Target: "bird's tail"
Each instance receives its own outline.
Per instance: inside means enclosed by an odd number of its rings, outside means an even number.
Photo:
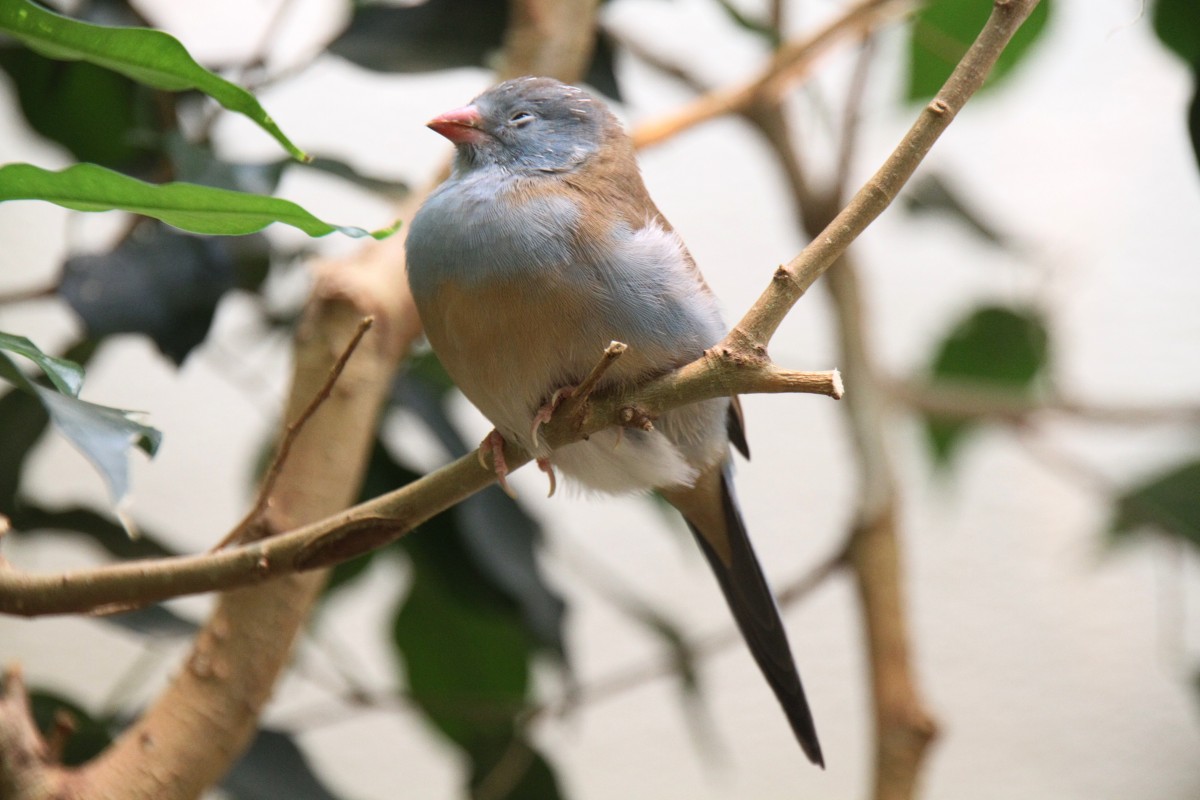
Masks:
[[[735,499],[726,465],[717,465],[701,475],[692,488],[663,490],[662,495],[683,514],[712,569],[746,643],[781,705],[799,743],[810,761],[824,768],[824,761],[812,716],[777,607],[749,539]]]

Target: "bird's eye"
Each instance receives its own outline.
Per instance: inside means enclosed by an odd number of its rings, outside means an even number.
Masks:
[[[510,116],[509,123],[518,127],[526,125],[534,120],[534,115],[526,111],[518,111]]]

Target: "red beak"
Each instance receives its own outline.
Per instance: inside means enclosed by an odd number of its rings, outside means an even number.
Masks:
[[[482,117],[476,106],[468,105],[463,107],[446,112],[436,117],[427,123],[428,127],[456,144],[467,142],[478,142],[488,135],[480,128]]]

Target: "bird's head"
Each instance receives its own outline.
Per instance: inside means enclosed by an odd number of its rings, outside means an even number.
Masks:
[[[427,125],[457,146],[459,168],[494,165],[518,172],[563,172],[575,168],[600,148],[613,131],[620,131],[620,124],[602,102],[581,89],[548,78],[524,77],[503,82],[476,97],[469,105],[439,115]]]

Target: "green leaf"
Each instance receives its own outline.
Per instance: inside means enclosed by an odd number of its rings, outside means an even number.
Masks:
[[[84,375],[83,368],[74,362],[49,355],[43,352],[26,337],[0,332],[0,350],[15,353],[33,362],[42,370],[60,392],[72,396],[77,396],[82,386]]]
[[[150,29],[100,26],[64,17],[26,0],[0,0],[0,30],[9,34],[42,55],[59,60],[84,61],[109,69],[152,87],[169,91],[197,90],[211,97],[227,109],[247,116],[275,139],[295,158],[305,160],[308,156],[289,140],[253,96],[248,92],[200,66],[177,39],[163,32]]]
[[[1177,466],[1126,491],[1117,499],[1114,517],[1110,525],[1110,532],[1117,537],[1127,536],[1145,527],[1151,527],[1163,533],[1178,537],[1200,548],[1200,459]]]
[[[1187,115],[1187,124],[1194,156],[1198,166],[1200,166],[1200,60],[1198,60],[1193,71],[1193,94],[1189,104]]]
[[[135,421],[131,412],[93,404],[34,383],[25,376],[7,354],[0,352],[0,376],[25,391],[35,395],[46,409],[57,429],[95,466],[107,483],[114,504],[118,505],[129,491],[127,453],[130,446],[135,444],[150,455],[155,453],[161,441],[161,434],[158,430]]]
[[[17,530],[22,529],[15,521],[15,516],[27,507],[27,502],[17,498],[24,466],[34,446],[40,439],[49,423],[49,415],[35,394],[26,391],[12,390],[0,397],[0,513],[11,517]],[[66,350],[67,360],[79,365],[86,364],[92,357],[95,351],[95,343],[90,340],[84,340],[75,344]]]
[[[932,0],[922,5],[912,19],[909,46],[909,80],[906,97],[910,101],[925,101],[937,93],[983,27],[993,6],[989,0]],[[985,89],[1003,79],[1028,53],[1031,46],[1043,32],[1049,15],[1051,0],[1041,0],[1001,54],[985,84]]]
[[[66,147],[78,161],[89,161],[126,172],[148,167],[153,139],[154,98],[161,95],[137,84],[126,77],[86,62],[64,62],[48,59],[12,42],[0,48],[0,66],[12,80],[24,118],[37,133]]]
[[[150,184],[92,164],[77,164],[55,173],[29,164],[8,164],[0,167],[0,202],[15,200],[42,200],[79,211],[123,210],[155,218],[181,229],[196,233],[223,235],[242,235],[257,232],[276,221],[291,225],[316,238],[335,231],[354,237],[370,236],[382,240],[399,228],[399,221],[389,228],[369,233],[359,228],[337,226],[321,221],[299,206],[287,200],[183,183]]]
[[[471,754],[510,737],[514,718],[524,707],[529,682],[530,640],[511,607],[495,606],[483,601],[482,594],[457,591],[422,553],[428,549],[423,543],[415,548],[413,584],[394,619],[393,639],[404,664],[410,692],[430,720],[449,738]],[[417,538],[434,538],[433,532],[423,531]]]
[[[763,38],[774,47],[778,46],[781,42],[779,31],[771,26],[758,21],[746,14],[731,0],[715,0],[734,24],[750,33]]]
[[[29,696],[31,711],[38,728],[45,736],[55,729],[61,719],[72,726],[72,732],[63,749],[61,763],[65,766],[75,766],[86,762],[98,755],[111,743],[112,739],[107,723],[94,717],[77,704],[63,696],[49,691],[31,690]]]
[[[1039,315],[1031,310],[1016,310],[993,306],[986,306],[977,309],[954,327],[939,347],[931,367],[934,389],[938,380],[979,385],[983,388],[1002,389],[1009,392],[1029,390],[1046,367],[1049,354],[1048,333]],[[936,463],[946,464],[965,433],[975,425],[973,421],[930,416],[925,421]]]
[[[1200,64],[1200,8],[1195,0],[1157,0],[1153,12],[1153,25],[1155,33],[1163,44],[1190,65]]]

